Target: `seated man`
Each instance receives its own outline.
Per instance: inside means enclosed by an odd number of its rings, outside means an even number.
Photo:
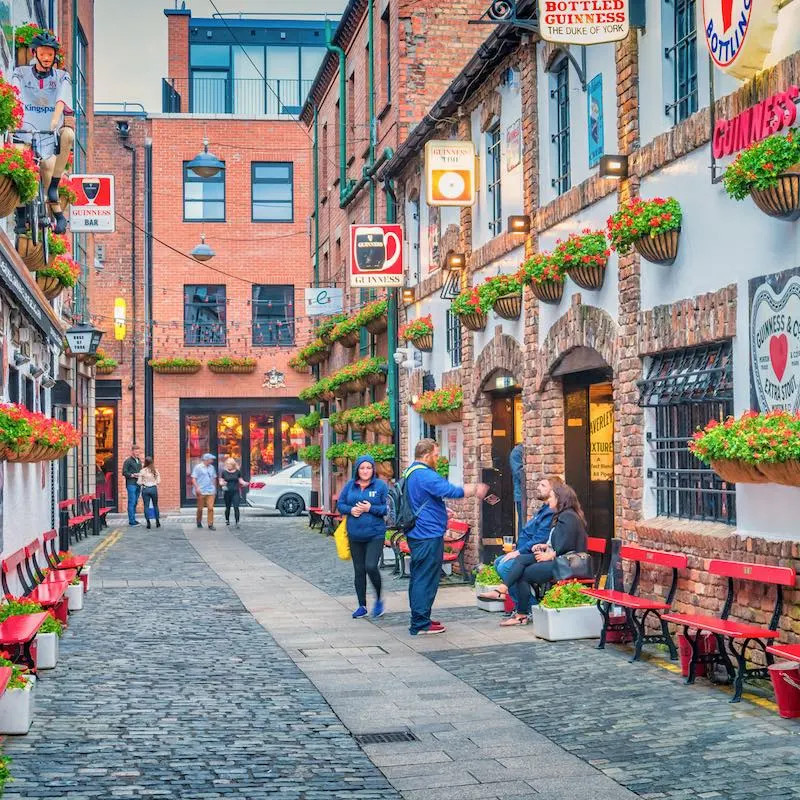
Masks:
[[[554,486],[563,484],[561,478],[555,475],[541,478],[536,487],[536,499],[542,503],[535,515],[521,530],[516,549],[495,559],[494,565],[503,582],[507,584],[507,577],[516,559],[521,557],[529,564],[535,563],[532,553],[534,545],[547,542],[552,525],[553,511],[548,505],[547,500]],[[504,600],[506,592],[501,589],[480,595],[479,600]],[[512,594],[512,598],[517,606],[519,599]]]
[[[60,46],[56,37],[51,32],[43,31],[34,38],[31,45],[35,60],[29,65],[17,67],[12,74],[12,84],[18,89],[24,112],[22,129],[13,134],[13,143],[23,145],[30,145],[33,132],[53,132],[56,137],[56,152],[42,159],[40,166],[41,178],[46,189],[47,199],[56,222],[55,232],[61,234],[66,231],[67,223],[59,202],[58,187],[68,161],[74,141],[74,129],[65,125],[65,112],[72,115],[72,88],[70,76],[66,71],[55,68],[56,55]],[[22,235],[27,229],[25,206],[17,207],[15,232]]]

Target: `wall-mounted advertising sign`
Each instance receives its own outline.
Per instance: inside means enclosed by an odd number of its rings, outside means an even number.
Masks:
[[[350,252],[350,285],[356,287],[398,287],[403,285],[403,238],[402,227],[396,224],[360,225],[351,225],[350,232],[351,247]]]
[[[475,201],[476,184],[475,177],[475,150],[472,141],[453,141],[433,140],[425,144],[426,203],[430,206],[447,206],[464,207],[473,205]]]
[[[773,35],[777,27],[778,15],[776,3],[771,0],[703,0],[704,35],[712,60],[722,70],[741,80],[747,80],[761,70],[772,48]]]
[[[343,289],[332,287],[305,288],[305,304],[306,316],[315,316],[328,315],[338,313],[343,310]]]
[[[72,203],[70,211],[70,227],[72,232],[105,233],[115,232],[114,175],[72,175],[69,181],[69,188],[76,194],[76,200]]]
[[[540,36],[543,40],[556,43],[582,45],[594,45],[622,40],[627,36],[630,28],[629,0],[538,0],[538,15]]]

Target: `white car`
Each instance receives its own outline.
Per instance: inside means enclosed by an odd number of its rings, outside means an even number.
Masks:
[[[302,462],[297,462],[273,475],[256,475],[251,477],[247,494],[247,502],[250,507],[262,509],[276,509],[284,516],[297,516],[310,506],[312,470],[311,466]]]

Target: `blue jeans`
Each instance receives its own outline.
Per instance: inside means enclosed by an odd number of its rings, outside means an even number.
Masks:
[[[525,524],[525,520],[523,515],[522,500],[515,500],[515,505],[517,517],[517,534],[518,536]]]
[[[409,537],[407,540],[411,554],[411,572],[409,586],[409,602],[411,613],[409,633],[415,634],[431,625],[431,609],[437,593],[440,579],[444,549],[443,537],[421,539]]]
[[[516,608],[519,608],[519,602],[518,591],[521,590],[530,593],[530,586],[520,586],[519,582],[515,586],[509,585],[509,575],[515,563],[516,559],[509,559],[504,561],[505,555],[499,557],[495,560],[494,565],[503,582],[507,586],[509,594],[514,602]]]
[[[134,524],[136,521],[136,506],[137,506],[141,491],[141,487],[135,483],[126,483],[127,500],[127,504],[129,524]]]

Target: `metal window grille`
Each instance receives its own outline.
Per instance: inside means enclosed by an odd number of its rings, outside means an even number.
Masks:
[[[489,200],[489,230],[494,235],[498,235],[502,230],[501,159],[501,142],[500,127],[499,123],[487,131],[487,188]]]
[[[252,221],[257,222],[293,222],[293,164],[289,162],[252,162]]]
[[[672,117],[674,125],[688,117],[698,109],[697,52],[696,17],[696,0],[671,0],[674,6],[673,27],[673,45],[665,50],[665,56],[672,64],[674,101],[666,106],[666,114]]]
[[[254,346],[285,346],[294,344],[295,326],[294,301],[294,285],[254,285],[252,289],[252,342]]]
[[[569,96],[569,61],[565,57],[554,71],[555,87],[550,94],[556,105],[555,119],[556,123],[555,130],[551,137],[551,141],[555,149],[556,176],[552,179],[552,185],[556,190],[557,194],[562,194],[570,188],[570,119]]]
[[[453,368],[460,366],[462,362],[462,332],[459,317],[454,314],[448,309],[446,313],[446,343],[447,351],[450,356],[450,363]]]
[[[187,166],[188,162],[184,162],[183,202],[184,210],[184,221],[191,222],[214,221],[225,221],[225,170],[220,171],[217,175],[210,177],[200,177],[189,170]]]
[[[688,443],[699,426],[703,427],[712,419],[722,420],[733,412],[733,392],[731,346],[730,341],[705,346],[659,354],[653,357],[646,376],[639,384],[641,406],[653,408],[655,416],[655,434],[648,432],[647,441],[653,452],[656,466],[648,471],[656,496],[657,514],[690,519],[711,520],[732,524],[736,521],[735,486],[721,480],[712,469],[695,458],[688,449]]]
[[[184,285],[184,345],[189,346],[199,346],[222,345],[226,344],[226,287],[222,285]]]

